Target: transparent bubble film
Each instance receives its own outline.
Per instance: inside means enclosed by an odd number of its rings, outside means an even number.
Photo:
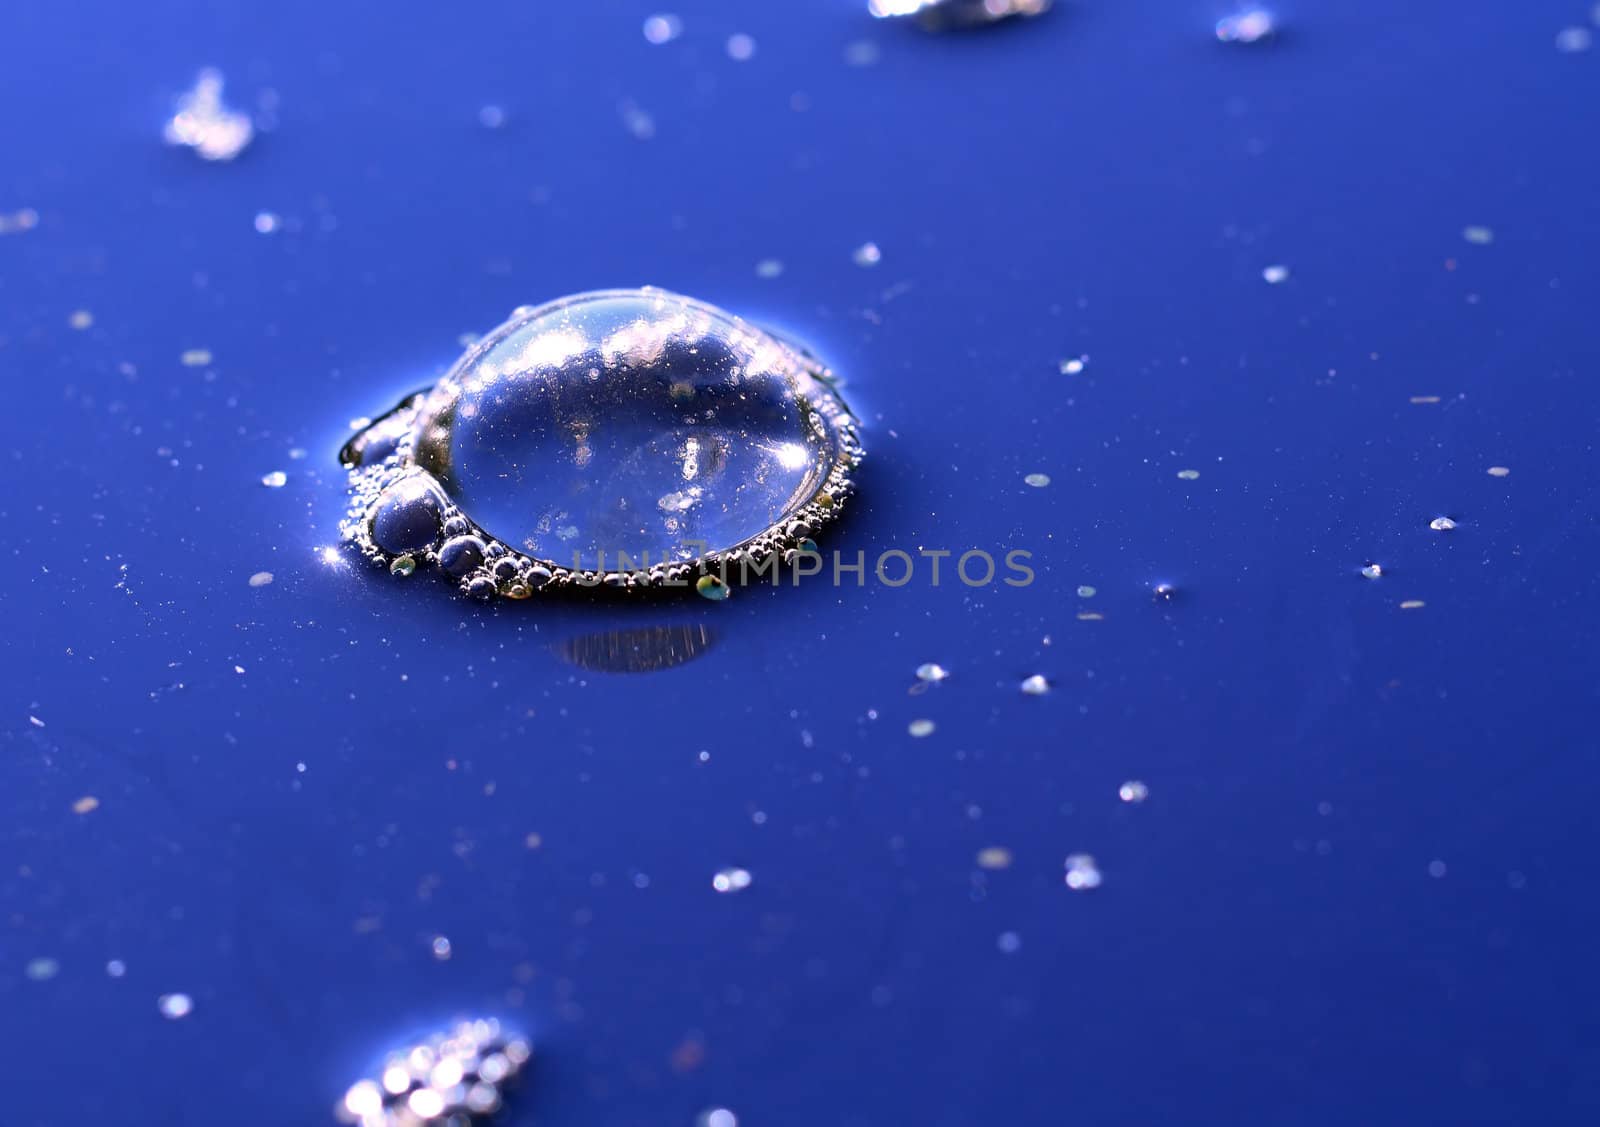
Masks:
[[[696,575],[806,550],[809,536],[842,508],[863,453],[856,423],[826,368],[802,349],[714,307],[655,288],[586,293],[524,308],[466,352],[435,387],[412,396],[355,435],[339,454],[350,474],[351,504],[342,532],[366,557],[403,576],[428,563],[439,568],[471,596],[524,598],[543,586],[693,586]]]

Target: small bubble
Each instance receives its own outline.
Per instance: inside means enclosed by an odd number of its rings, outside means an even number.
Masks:
[[[1196,480],[1200,476],[1199,471],[1191,469],[1186,469],[1178,472],[1177,477],[1184,480]]]
[[[169,1020],[178,1020],[190,1014],[193,1009],[193,1000],[187,994],[179,993],[161,995],[158,999],[158,1008],[160,1013]]]
[[[1043,695],[1050,691],[1049,681],[1042,675],[1036,674],[1028,677],[1021,682],[1020,688],[1023,693],[1029,695]]]
[[[493,130],[503,127],[507,120],[507,112],[503,107],[493,104],[486,104],[479,109],[478,114],[479,123],[485,128]]]
[[[38,226],[39,216],[37,211],[31,208],[24,208],[12,213],[0,213],[0,235],[3,235],[31,230]]]
[[[1384,573],[1380,564],[1369,562],[1363,566],[1360,570],[1362,576],[1369,579],[1376,579],[1382,577]]]
[[[976,854],[976,862],[979,867],[986,870],[997,871],[1009,868],[1013,862],[1013,854],[1008,848],[1001,846],[990,846],[982,849]]]
[[[731,1110],[719,1107],[702,1112],[697,1118],[695,1127],[738,1127],[738,1121],[735,1115]]]
[[[1572,54],[1585,52],[1592,46],[1593,36],[1589,29],[1578,26],[1562,29],[1556,36],[1556,47],[1559,52]]]
[[[920,680],[926,682],[938,682],[948,677],[949,673],[945,668],[936,663],[929,662],[918,666],[915,672],[916,677]]]
[[[271,488],[281,488],[287,483],[287,475],[282,471],[273,471],[264,475],[261,479],[261,484],[266,487]]]
[[[877,44],[866,40],[858,40],[847,44],[844,50],[844,59],[848,65],[862,67],[874,65],[879,61],[880,53]]]
[[[1442,878],[1446,875],[1447,869],[1445,862],[1435,859],[1428,864],[1427,869],[1429,876],[1436,879]]]
[[[1218,40],[1224,42],[1255,43],[1270,37],[1276,32],[1275,19],[1266,9],[1252,8],[1222,18],[1215,24],[1215,33]]]
[[[85,796],[76,800],[72,805],[73,812],[79,815],[84,815],[92,812],[100,806],[99,798],[92,796]]]
[[[1093,598],[1097,593],[1097,588],[1090,585],[1081,585],[1076,589],[1076,594],[1081,598]]]
[[[1494,235],[1493,230],[1485,226],[1468,226],[1462,231],[1462,236],[1467,242],[1477,245],[1489,245],[1494,241]]]
[[[1486,472],[1491,476],[1501,478],[1508,476],[1511,472],[1509,468],[1504,466],[1490,466]]]
[[[650,15],[643,23],[643,36],[651,45],[661,45],[676,39],[682,34],[683,26],[681,19],[675,15],[667,13]]]
[[[213,355],[209,350],[202,348],[185,350],[180,357],[181,363],[187,367],[203,367],[212,363]]]
[[[852,260],[856,266],[865,268],[877,266],[882,261],[882,252],[876,243],[867,242],[856,249],[852,255]]]
[[[726,51],[730,59],[737,61],[747,61],[752,58],[756,51],[756,42],[749,34],[737,33],[728,38],[726,45]]]
[[[784,272],[784,264],[776,259],[765,259],[757,263],[754,271],[759,278],[771,280],[778,277]]]
[[[1442,516],[1434,519],[1429,523],[1429,528],[1436,531],[1449,531],[1457,528],[1456,523],[1450,518]]]
[[[1423,600],[1416,599],[1404,600],[1399,604],[1400,608],[1408,610],[1424,608],[1425,604]]]
[[[741,892],[750,886],[753,878],[750,872],[742,868],[727,868],[718,871],[712,878],[712,887],[716,892],[725,894]]]
[[[32,960],[27,964],[25,972],[27,977],[32,981],[41,982],[47,981],[53,978],[58,974],[60,967],[58,960],[47,957],[40,957]]]
[[[1133,804],[1142,803],[1148,797],[1149,791],[1146,784],[1138,780],[1129,780],[1121,785],[1118,789],[1118,795],[1123,802]]]
[[[1172,584],[1168,582],[1160,582],[1155,585],[1152,590],[1155,598],[1159,601],[1173,601],[1177,596],[1178,592],[1176,587]]]
[[[935,722],[928,719],[915,719],[908,724],[908,733],[915,738],[923,738],[933,733],[936,728]]]
[[[400,577],[408,577],[416,571],[416,561],[411,555],[403,555],[396,558],[390,565],[391,574]]]
[[[92,312],[85,310],[78,310],[71,313],[68,319],[69,328],[80,331],[89,329],[94,324],[94,318]]]
[[[261,571],[251,575],[248,580],[249,587],[258,588],[271,584],[274,580],[274,574],[268,571]]]
[[[997,939],[997,949],[1006,954],[1012,954],[1020,950],[1021,944],[1020,936],[1015,931],[1007,931],[1000,934]]]
[[[1059,369],[1062,374],[1072,375],[1079,374],[1084,370],[1086,362],[1083,358],[1073,358],[1062,360],[1059,365]]]
[[[1282,265],[1269,265],[1263,269],[1262,276],[1266,283],[1276,285],[1285,282],[1290,276],[1289,267]]]
[[[1087,854],[1073,854],[1066,858],[1064,883],[1074,891],[1095,889],[1101,885],[1103,877],[1093,857]]]
[[[1046,474],[1037,472],[1028,474],[1024,478],[1024,483],[1030,487],[1039,488],[1043,488],[1049,486],[1051,482],[1051,478]]]
[[[452,945],[448,937],[441,935],[434,937],[431,943],[431,950],[435,959],[439,961],[446,961],[450,959],[452,954]]]
[[[125,976],[126,972],[126,965],[121,959],[113,959],[108,961],[105,967],[105,971],[108,976],[112,978],[121,978]]]

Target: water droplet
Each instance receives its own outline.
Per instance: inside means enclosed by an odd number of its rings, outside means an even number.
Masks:
[[[1028,486],[1036,488],[1043,488],[1049,486],[1051,482],[1051,478],[1046,474],[1037,472],[1028,474],[1024,477],[1024,481]]]
[[[922,738],[932,734],[936,728],[935,722],[928,719],[915,719],[908,724],[908,733],[915,738]]]
[[[269,488],[279,488],[285,485],[287,481],[287,475],[282,471],[273,471],[264,475],[261,479],[261,484]]]
[[[1380,564],[1368,562],[1361,569],[1362,576],[1371,579],[1381,578],[1384,573]]]
[[[1044,676],[1036,674],[1028,677],[1021,682],[1020,688],[1023,693],[1029,695],[1043,695],[1050,691],[1050,684]]]
[[[1449,531],[1456,528],[1456,523],[1450,518],[1441,516],[1432,520],[1429,525],[1430,529],[1437,531]]]
[[[727,868],[718,871],[712,878],[712,888],[719,893],[737,893],[749,887],[752,882],[752,873],[742,868]]]
[[[1121,785],[1118,790],[1118,795],[1123,802],[1133,804],[1142,803],[1148,796],[1149,792],[1146,784],[1138,780],[1129,780]]]
[[[1277,285],[1282,283],[1288,279],[1290,275],[1289,267],[1282,265],[1269,265],[1262,270],[1262,278],[1269,284]]]
[[[661,45],[676,39],[682,34],[683,26],[681,19],[677,16],[669,13],[651,15],[643,23],[643,34],[646,40],[653,45]]]
[[[158,999],[158,1008],[160,1013],[169,1020],[178,1020],[190,1014],[193,1009],[193,1001],[187,994],[179,993],[161,995]]]
[[[175,113],[164,125],[164,138],[168,144],[189,148],[207,161],[230,161],[242,151],[254,137],[254,127],[248,115],[229,109],[222,100],[224,80],[220,71],[209,68],[200,72],[193,87],[179,98]]]
[[[1101,885],[1103,877],[1093,857],[1087,854],[1072,854],[1066,858],[1064,883],[1074,891],[1094,889]]]
[[[949,676],[948,671],[939,664],[930,662],[918,666],[915,672],[916,677],[921,681],[928,682],[937,682],[941,681]]]
[[[839,397],[831,373],[796,347],[715,308],[662,290],[593,292],[522,310],[468,351],[438,385],[361,428],[339,455],[351,474],[352,505],[342,531],[368,558],[389,563],[402,554],[442,568],[474,597],[523,597],[548,584],[672,584],[722,598],[728,589],[716,576],[693,581],[693,564],[747,558],[760,561],[792,548],[838,511],[852,484],[849,475],[862,456],[854,418]]]
[[[1276,32],[1276,23],[1272,14],[1265,9],[1251,8],[1224,17],[1215,24],[1215,33],[1218,41],[1250,44],[1269,38]]]

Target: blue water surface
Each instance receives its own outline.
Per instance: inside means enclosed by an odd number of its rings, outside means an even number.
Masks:
[[[37,215],[0,238],[0,380],[7,398],[0,787],[0,1124],[314,1125],[387,1048],[463,1014],[497,1014],[531,1033],[541,1053],[507,1123],[684,1125],[724,1107],[744,1126],[1590,1124],[1600,1120],[1596,886],[1597,358],[1600,53],[1556,50],[1586,4],[1355,0],[1286,4],[1275,43],[1219,45],[1213,0],[1075,1],[1031,22],[945,37],[868,18],[864,1],[672,4],[684,34],[657,47],[640,34],[648,2],[276,3],[13,3],[0,21],[0,216]],[[423,386],[514,307],[588,289],[645,284],[690,294],[807,340],[843,377],[870,452],[850,512],[822,538],[825,552],[1030,551],[1033,582],[970,587],[925,563],[899,588],[850,574],[707,599],[554,598],[476,606],[427,574],[397,579],[337,550],[348,426]],[[225,72],[228,100],[272,125],[233,163],[209,164],[160,142],[173,99],[206,64]],[[694,659],[642,675],[592,669],[604,633],[662,627],[696,639]],[[1063,861],[1093,854],[1102,886],[1069,890]],[[745,867],[751,887],[719,895],[713,874]],[[156,999],[180,991],[194,1012],[167,1021]]]

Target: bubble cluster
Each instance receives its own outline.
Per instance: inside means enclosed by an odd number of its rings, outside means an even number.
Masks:
[[[757,564],[807,543],[817,528],[839,512],[862,454],[856,423],[826,368],[799,348],[709,305],[648,287],[589,293],[515,311],[511,319],[471,347],[441,381],[360,430],[339,455],[350,473],[352,500],[342,533],[370,559],[389,566],[402,557],[439,568],[469,596],[522,598],[549,586],[696,586],[712,566]],[[720,580],[698,587],[708,599],[728,594]]]
[[[1093,857],[1087,854],[1071,854],[1065,860],[1065,871],[1064,882],[1068,888],[1076,891],[1091,890],[1101,885],[1103,877]]]
[[[229,109],[222,100],[224,80],[220,71],[208,68],[200,73],[193,87],[179,98],[175,112],[164,126],[164,138],[169,145],[187,147],[207,161],[231,161],[248,146],[254,135],[254,126],[249,115]]]
[[[926,30],[939,31],[990,24],[1013,17],[1031,17],[1040,15],[1049,10],[1053,0],[869,0],[869,12],[876,18],[914,18]]]
[[[460,1023],[447,1033],[438,1034],[389,1056],[377,1079],[364,1079],[351,1086],[335,1110],[339,1121],[359,1127],[461,1127],[486,1121],[503,1107],[505,1089],[516,1079],[533,1056],[528,1041],[505,1033],[498,1021],[491,1019]]]

